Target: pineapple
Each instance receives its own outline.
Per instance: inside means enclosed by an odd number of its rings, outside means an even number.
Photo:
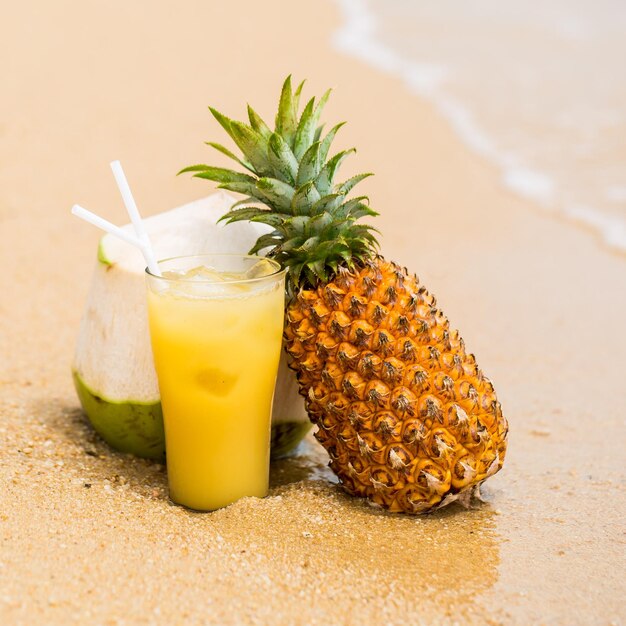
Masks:
[[[293,91],[290,76],[283,84],[274,131],[248,106],[249,124],[232,120],[211,108],[213,115],[243,153],[242,159],[220,144],[208,144],[238,162],[247,172],[196,164],[181,171],[219,183],[222,188],[246,195],[222,219],[231,222],[246,220],[267,224],[274,230],[260,237],[250,253],[266,252],[288,269],[285,344],[311,419],[318,428],[316,437],[330,455],[330,465],[346,491],[394,512],[422,513],[457,500],[468,501],[482,482],[502,467],[506,451],[508,427],[490,380],[484,376],[457,331],[453,330],[434,298],[412,273],[377,254],[376,229],[358,220],[376,215],[365,196],[348,197],[354,186],[371,174],[361,174],[339,183],[335,179],[341,163],[353,150],[341,151],[328,158],[331,143],[342,124],[336,125],[324,135],[319,119],[330,92],[308,101],[298,116],[302,83]]]

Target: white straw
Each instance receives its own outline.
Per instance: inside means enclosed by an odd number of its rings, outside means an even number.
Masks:
[[[139,212],[120,162],[117,160],[110,163],[111,168],[121,195],[134,228],[137,237],[142,243],[141,248],[150,271],[154,275],[161,276],[152,248],[147,232],[146,232]]]
[[[141,241],[121,228],[106,220],[77,204],[72,207],[71,213],[92,224],[101,229],[114,235],[132,245],[141,249],[142,245]]]
[[[76,216],[109,233],[140,249],[148,265],[150,272],[158,276],[161,276],[157,265],[155,268],[150,267],[150,263],[145,243],[136,237],[110,222],[86,209],[81,206],[76,204],[72,208],[71,212]]]

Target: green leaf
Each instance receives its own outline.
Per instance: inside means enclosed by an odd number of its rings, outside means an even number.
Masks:
[[[194,177],[202,178],[214,181],[220,183],[233,183],[238,182],[255,184],[256,179],[246,174],[223,168],[209,166],[207,165],[194,165],[183,169],[178,173],[195,172]]]
[[[288,234],[290,238],[294,236],[305,234],[309,232],[307,227],[310,218],[307,216],[294,216],[285,221],[283,225],[286,234]]]
[[[301,159],[296,179],[296,183],[298,187],[310,181],[313,181],[319,174],[322,162],[320,158],[320,144],[318,142],[312,144]]]
[[[372,217],[377,216],[380,214],[372,209],[367,205],[363,203],[358,203],[355,207],[350,209],[350,216],[356,219],[360,219],[362,217]]]
[[[379,245],[374,233],[380,233],[379,229],[367,224],[354,224],[351,229],[350,237],[356,241],[362,240],[367,243],[368,248],[373,244],[377,248]]]
[[[348,249],[346,245],[335,241],[323,241],[318,245],[316,250],[318,257],[324,259],[328,259],[335,255],[339,255],[340,251]]]
[[[320,233],[333,222],[333,216],[329,213],[322,213],[315,216],[310,219],[309,229],[311,232]]]
[[[298,170],[298,163],[291,149],[279,134],[272,133],[269,140],[269,152],[268,150],[269,161],[274,171],[274,175],[281,180],[294,186]]]
[[[324,108],[327,102],[332,91],[333,90],[329,89],[322,95],[316,107],[314,116],[316,121],[316,125],[320,118]]]
[[[269,173],[266,165],[267,153],[267,141],[262,135],[243,123],[228,118],[212,107],[209,107],[211,113],[233,140],[243,153],[245,158],[253,166],[255,173],[262,175]]]
[[[308,182],[298,188],[291,202],[291,206],[294,214],[310,214],[310,207],[318,201],[320,200],[320,195],[313,182]]]
[[[247,169],[252,172],[255,173],[254,169],[250,163],[237,157],[234,153],[224,146],[220,144],[213,142],[205,142],[205,144],[210,146],[217,150],[223,154],[234,160]]]
[[[323,212],[333,212],[341,205],[345,197],[342,193],[335,193],[333,194],[329,194],[323,197],[311,207],[311,215],[317,215]]]
[[[316,140],[316,132],[319,119],[332,90],[327,90],[323,95],[317,105],[318,106],[314,106],[316,100],[312,97],[307,104],[300,119],[296,133],[294,143],[294,154],[299,160],[313,142],[319,140],[319,135]]]
[[[258,202],[260,201],[259,198],[251,196],[247,196],[240,200],[239,200],[232,205],[231,208],[232,209],[243,204]]]
[[[297,263],[289,264],[289,278],[288,285],[293,285],[297,288],[299,288],[300,284],[303,267],[303,263],[299,262]]]
[[[232,137],[230,124],[232,120],[215,109],[209,106],[210,111],[214,117],[227,133]]]
[[[375,227],[371,225],[367,224],[354,224],[352,227],[352,231],[356,233],[360,234],[371,231],[379,233],[381,232]]]
[[[315,182],[317,188],[321,195],[325,195],[332,192],[334,177],[343,160],[356,150],[350,149],[338,153],[331,158],[322,169]]]
[[[314,236],[308,238],[297,247],[294,251],[301,252],[308,252],[312,250],[318,246],[320,239],[318,236]]]
[[[360,196],[351,199],[342,205],[340,211],[337,212],[336,217],[346,217],[351,216],[356,220],[358,217],[354,215],[354,211],[360,210],[364,207],[372,214],[376,215],[377,213],[371,209],[369,207],[366,203],[370,199],[366,196]],[[362,214],[366,215],[367,213]]]
[[[305,80],[303,80],[297,87],[294,93],[293,98],[293,105],[296,113],[296,117],[297,117],[297,113],[299,109],[299,104],[300,98],[304,84],[305,84]]]
[[[252,184],[247,182],[234,182],[230,183],[223,183],[218,186],[219,188],[251,196],[260,202],[267,204],[267,199],[257,190],[256,184]]]
[[[326,159],[328,154],[332,143],[338,131],[346,122],[341,122],[332,128],[325,137],[321,144],[320,153],[320,158],[323,163]]]
[[[254,130],[262,136],[268,139],[272,133],[270,129],[260,116],[256,113],[252,107],[248,104],[247,106],[248,116],[252,129]]]
[[[294,237],[287,240],[281,245],[281,252],[288,252],[292,250],[297,250],[301,246],[305,239],[301,237]]]
[[[291,211],[291,201],[295,193],[295,189],[290,185],[277,179],[269,177],[262,177],[256,183],[256,188],[272,206],[287,211]]]
[[[352,254],[350,250],[348,249],[340,251],[339,254],[350,268],[352,265]]]
[[[185,173],[203,171],[211,167],[205,164],[198,164],[194,165],[188,166],[180,170],[177,174],[178,175]]]
[[[359,203],[359,204],[352,208],[349,213],[350,217],[356,220],[360,219],[363,217],[373,217],[379,214],[367,205],[363,203]]]
[[[245,208],[231,209],[228,213],[221,217],[218,221],[225,221],[228,223],[245,220],[250,220],[258,216],[270,213],[270,211],[258,208],[259,207],[243,207]]]
[[[342,193],[347,195],[357,184],[366,178],[372,176],[374,173],[364,173],[352,177],[344,182],[338,185],[336,185],[335,189],[338,193]]]
[[[323,282],[327,282],[328,276],[326,272],[325,265],[324,261],[320,259],[314,261],[306,263],[305,267],[310,270],[315,277]]]
[[[249,254],[253,255],[262,250],[269,247],[273,248],[277,246],[281,241],[281,237],[275,233],[269,233],[263,235],[258,238],[254,246],[250,249]]]
[[[253,222],[263,223],[271,226],[275,228],[282,228],[288,216],[272,212],[268,212],[261,215],[259,215],[251,219],[250,221]]]
[[[314,116],[314,111],[315,99],[311,98],[305,107],[296,130],[294,141],[294,155],[299,160],[312,143],[316,122]]]
[[[297,120],[296,103],[292,92],[291,81],[291,74],[284,82],[281,93],[278,111],[276,118],[276,132],[281,135],[287,144],[293,148],[293,142],[297,125]]]
[[[247,159],[253,166],[256,172],[262,176],[267,175],[271,173],[268,163],[268,146],[265,138],[250,127],[238,121],[231,121],[230,125],[232,138],[244,154]]]
[[[315,142],[319,142],[324,128],[324,124],[321,124],[323,125],[318,126],[314,134],[314,137],[313,141]]]

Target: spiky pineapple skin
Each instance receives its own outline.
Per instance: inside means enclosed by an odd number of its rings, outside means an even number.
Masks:
[[[288,349],[311,420],[318,426],[316,437],[330,455],[330,465],[348,493],[365,498],[393,512],[421,513],[444,505],[470,492],[502,467],[506,451],[508,426],[491,383],[480,371],[472,354],[466,353],[463,340],[436,306],[435,298],[405,269],[379,257],[354,270],[340,269],[331,282],[297,292],[287,308],[285,335]]]

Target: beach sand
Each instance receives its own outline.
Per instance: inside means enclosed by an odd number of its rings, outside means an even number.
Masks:
[[[0,264],[4,276],[0,309],[0,623],[5,624],[620,624],[624,622],[625,490],[624,448],[626,263],[583,230],[563,223],[503,190],[497,172],[466,149],[432,107],[409,94],[398,81],[333,51],[329,41],[341,18],[332,2],[308,8],[278,2],[170,3],[40,0],[8,7],[0,24],[3,97],[0,101]],[[248,99],[263,116],[271,117],[282,77],[309,78],[308,94],[335,87],[325,116],[330,122],[349,119],[338,143],[360,148],[345,169],[377,172],[364,186],[379,212],[384,254],[419,273],[496,386],[511,428],[505,468],[485,484],[486,503],[468,511],[454,505],[429,516],[411,517],[387,515],[343,494],[326,465],[326,454],[311,437],[296,457],[274,464],[270,498],[244,500],[213,514],[197,514],[169,504],[164,467],[112,452],[84,422],[70,379],[70,362],[100,234],[68,213],[75,201],[120,223],[126,220],[107,162],[121,159],[141,210],[148,215],[210,193],[210,183],[173,176],[183,165],[217,159],[202,142],[224,138],[205,108],[208,103],[237,118]]]

